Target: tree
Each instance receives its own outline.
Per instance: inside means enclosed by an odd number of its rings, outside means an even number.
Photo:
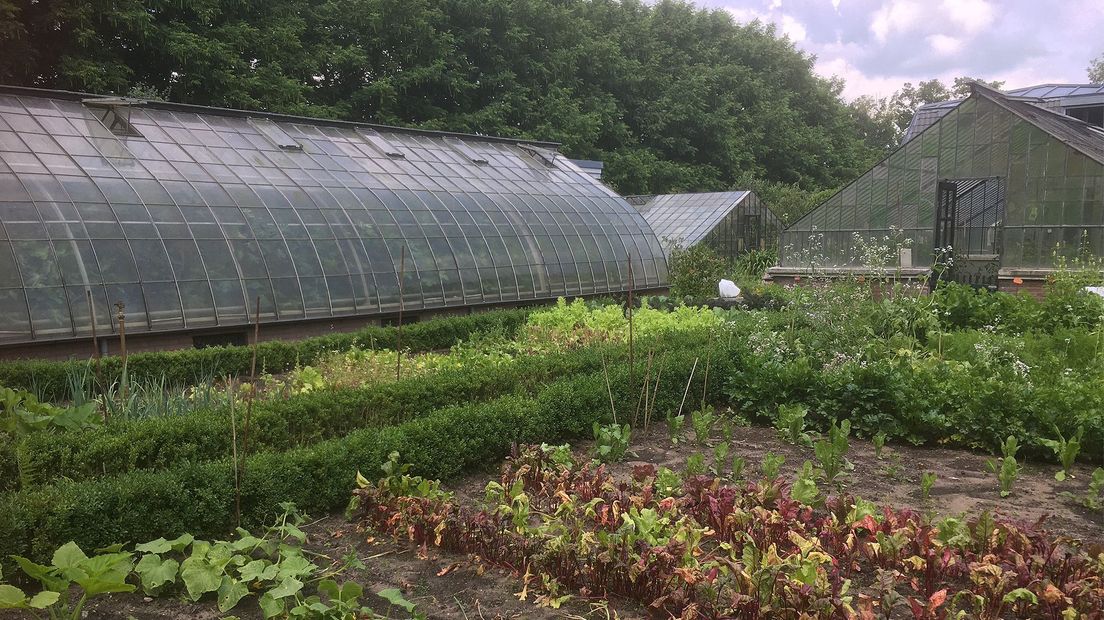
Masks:
[[[869,96],[859,97],[850,104],[850,110],[867,146],[885,154],[897,146],[910,124],[918,108],[924,105],[942,102],[957,98],[964,98],[970,96],[972,84],[976,82],[995,89],[1003,88],[1004,81],[988,81],[967,77],[954,78],[953,86],[949,87],[937,78],[916,84],[906,83],[889,98],[877,99]]]
[[[1095,84],[1104,84],[1104,54],[1101,54],[1101,56],[1091,62],[1088,68],[1088,79]]]

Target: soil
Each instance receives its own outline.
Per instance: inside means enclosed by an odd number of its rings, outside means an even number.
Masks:
[[[975,515],[986,509],[1008,521],[1032,525],[1041,521],[1049,532],[1079,539],[1089,546],[1104,546],[1104,513],[1093,513],[1065,495],[1084,496],[1092,469],[1081,465],[1073,469],[1074,477],[1060,483],[1055,480],[1056,465],[1026,462],[1009,498],[1000,498],[997,477],[986,469],[987,455],[952,449],[888,445],[879,458],[871,442],[852,438],[847,457],[855,466],[843,479],[842,490],[882,505],[912,508],[934,517]],[[514,618],[635,619],[647,617],[646,610],[632,601],[589,599],[577,595],[557,610],[536,606],[532,592],[524,602],[516,595],[522,588],[519,572],[483,564],[478,558],[443,552],[436,549],[424,550],[368,532],[338,516],[329,516],[307,526],[309,551],[319,554],[315,563],[324,564],[355,552],[366,568],[348,570],[339,579],[360,582],[371,592],[398,587],[427,617],[448,620],[485,620]],[[94,600],[88,607],[87,619],[212,619],[222,617],[210,602],[195,604],[170,600],[149,600],[137,593]],[[629,478],[634,464],[651,463],[683,472],[688,455],[702,451],[707,464],[712,463],[712,448],[720,439],[715,437],[700,447],[688,431],[683,442],[673,446],[662,428],[634,435],[629,458],[609,468],[615,476]],[[762,457],[769,452],[785,456],[781,474],[790,478],[806,459],[815,461],[812,449],[782,442],[773,428],[749,427],[735,429],[728,462],[737,455],[746,459],[745,477],[758,476]],[[480,502],[487,480],[497,477],[497,463],[488,463],[486,470],[444,485],[464,502]],[[920,473],[933,471],[937,477],[928,499],[921,498]],[[232,611],[241,618],[262,618],[254,602]],[[387,612],[386,603],[368,594],[366,602],[382,614]],[[575,444],[577,455],[593,449],[592,441]],[[17,617],[0,613],[0,619]]]

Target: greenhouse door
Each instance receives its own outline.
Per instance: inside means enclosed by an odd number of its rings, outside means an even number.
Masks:
[[[760,249],[761,240],[760,231],[760,217],[757,215],[745,215],[743,218],[743,231],[744,251],[755,251]]]
[[[979,179],[954,179],[939,181],[937,193],[934,243],[936,262],[946,264],[947,268],[936,271],[936,279],[955,281],[977,287],[996,288],[999,265],[1005,201],[1005,183],[1000,177]]]

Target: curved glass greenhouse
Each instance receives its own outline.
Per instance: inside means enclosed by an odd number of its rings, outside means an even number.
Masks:
[[[249,324],[259,297],[262,323],[388,314],[398,311],[400,290],[405,311],[502,303],[621,291],[628,287],[628,259],[631,255],[636,288],[662,287],[667,279],[662,247],[639,212],[555,151],[555,145],[49,91],[0,86],[0,342],[15,343],[90,336],[93,312],[100,335],[114,331],[115,302],[124,303],[127,331],[156,332]]]

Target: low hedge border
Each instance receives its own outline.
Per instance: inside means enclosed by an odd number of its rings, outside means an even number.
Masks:
[[[242,496],[243,527],[258,527],[279,512],[279,502],[293,501],[302,509],[319,514],[341,509],[348,501],[358,468],[371,478],[391,451],[399,451],[404,461],[414,464],[413,472],[431,478],[449,479],[471,469],[491,467],[507,454],[513,442],[553,442],[589,434],[592,422],[610,419],[610,389],[622,422],[630,418],[639,397],[639,384],[629,382],[627,367],[610,367],[608,389],[602,373],[585,373],[561,379],[542,388],[533,398],[514,394],[490,402],[448,407],[416,420],[380,429],[364,429],[305,448],[258,454],[248,458]],[[0,557],[18,554],[44,559],[70,539],[84,548],[97,548],[124,541],[134,542],[189,532],[202,537],[226,536],[232,529],[233,477],[231,462],[226,458],[202,463],[186,462],[161,471],[141,471],[84,482],[67,481],[6,495],[0,501]],[[653,423],[662,424],[662,417],[679,406],[694,362],[704,351],[668,351]],[[687,406],[697,405],[703,392],[703,373],[694,373]],[[717,382],[710,383],[706,399],[715,403],[722,391]],[[712,357],[719,377],[732,370],[718,367],[717,361],[732,358],[719,352]]]
[[[160,379],[163,375],[168,385],[190,385],[214,377],[246,375],[251,367],[252,348],[247,346],[225,346],[170,351],[139,353],[128,356],[128,376],[135,381]],[[397,327],[370,326],[355,332],[336,334],[295,341],[266,341],[258,345],[258,370],[281,372],[300,364],[311,364],[324,352],[347,350],[354,347],[392,350],[397,344]],[[532,311],[523,308],[485,311],[467,316],[441,318],[403,326],[402,347],[415,351],[445,349],[477,333],[502,330],[507,336],[516,334]],[[83,371],[88,363],[87,359],[62,361],[24,360],[0,362],[0,386],[27,390],[46,400],[63,401],[68,399],[68,378],[71,373]],[[121,357],[109,356],[101,359],[100,371],[106,384],[120,380],[122,368]]]
[[[601,371],[603,354],[613,359],[625,359],[626,347],[622,345],[583,348],[542,356],[525,356],[492,371],[480,366],[449,370],[397,382],[356,389],[333,389],[255,404],[249,430],[249,452],[288,450],[341,436],[360,429],[402,423],[444,406],[484,401],[515,392],[531,393],[554,378]],[[162,469],[186,461],[199,462],[224,458],[232,452],[229,409],[219,409],[175,417],[155,418],[119,423],[90,430],[53,433],[45,432],[29,435],[16,446],[14,459],[0,454],[0,467],[14,469],[7,485],[0,481],[0,492],[32,488],[63,477],[79,481],[143,469]],[[707,336],[688,333],[664,345],[667,350],[693,351],[707,343]],[[238,438],[244,437],[243,411],[237,411]]]

